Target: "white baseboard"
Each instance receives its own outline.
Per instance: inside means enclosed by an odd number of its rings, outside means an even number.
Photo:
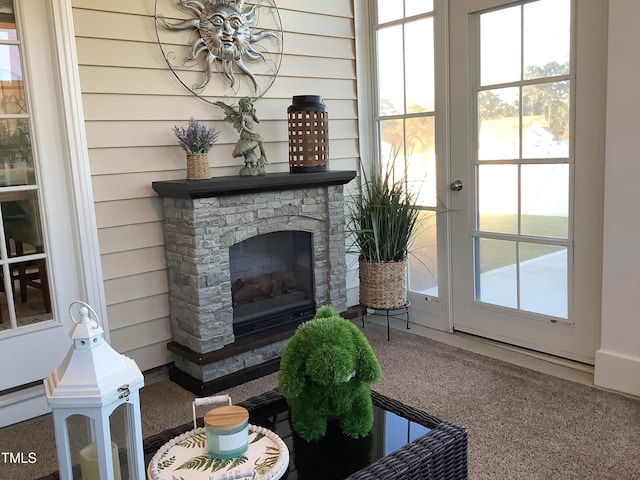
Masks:
[[[26,389],[22,390],[0,397],[0,428],[27,420],[39,416],[49,413],[51,411],[48,405],[43,384]]]
[[[459,332],[451,333],[427,327],[411,322],[409,333],[420,335],[437,341],[475,353],[550,375],[586,385],[593,386],[593,367],[568,360],[561,359],[548,355],[530,351]],[[380,316],[372,315],[367,317],[367,321],[371,321],[382,326],[386,326],[386,319]],[[391,327],[407,332],[404,321],[391,319]],[[393,341],[393,332],[391,332],[391,341]]]
[[[601,387],[636,396],[640,396],[640,357],[628,355],[622,353],[603,349],[596,351],[594,381],[595,385]]]
[[[51,412],[47,400],[43,383],[8,394],[0,396],[0,428],[28,420]],[[164,365],[144,372],[144,384],[148,385],[168,378],[168,365]]]
[[[347,307],[357,305],[359,304],[359,287],[355,286],[357,287],[348,288],[347,291]]]

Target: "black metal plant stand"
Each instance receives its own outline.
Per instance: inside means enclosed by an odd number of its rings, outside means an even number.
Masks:
[[[390,318],[396,318],[400,319],[403,314],[406,318],[406,328],[410,329],[409,323],[410,319],[410,315],[409,315],[411,303],[409,300],[403,306],[395,308],[389,309],[368,308],[364,306],[362,307],[361,312],[362,327],[365,328],[365,317],[368,313],[368,309],[374,311],[375,313],[384,312],[386,317],[387,329],[387,340],[390,341]]]

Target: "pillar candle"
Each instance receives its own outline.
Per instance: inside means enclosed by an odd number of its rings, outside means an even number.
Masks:
[[[81,474],[82,480],[100,480],[100,474],[97,447],[96,443],[94,442],[80,450],[80,458]],[[118,450],[118,446],[113,442],[111,442],[112,456],[114,476],[114,480],[121,480],[121,473]]]

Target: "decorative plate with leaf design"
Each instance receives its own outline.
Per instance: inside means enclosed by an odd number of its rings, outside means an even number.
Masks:
[[[148,475],[151,480],[200,480],[242,478],[235,476],[242,472],[247,472],[247,479],[255,472],[255,480],[275,480],[281,478],[287,470],[289,462],[289,453],[286,445],[277,434],[262,427],[249,425],[249,450],[243,455],[229,459],[216,459],[209,456],[206,451],[206,434],[204,428],[199,428],[186,433],[173,439],[159,449],[150,462],[148,469]]]

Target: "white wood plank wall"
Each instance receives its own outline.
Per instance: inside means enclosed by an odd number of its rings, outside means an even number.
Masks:
[[[85,118],[112,343],[117,350],[134,358],[143,371],[172,361],[165,344],[170,340],[168,285],[164,248],[161,203],[151,187],[151,181],[184,178],[186,173],[184,156],[170,130],[174,124],[184,124],[192,116],[224,131],[210,155],[214,176],[235,175],[242,163],[230,155],[237,138],[222,121],[222,112],[190,95],[167,68],[157,44],[153,16],[154,0],[112,0],[105,2],[90,0],[73,0],[73,13]],[[259,130],[265,139],[269,161],[268,172],[286,171],[288,167],[286,109],[294,94],[321,94],[329,108],[331,169],[356,169],[359,163],[353,8],[352,1],[340,0],[309,1],[278,0],[284,33],[284,54],[278,78],[265,96],[255,104],[260,122]]]

